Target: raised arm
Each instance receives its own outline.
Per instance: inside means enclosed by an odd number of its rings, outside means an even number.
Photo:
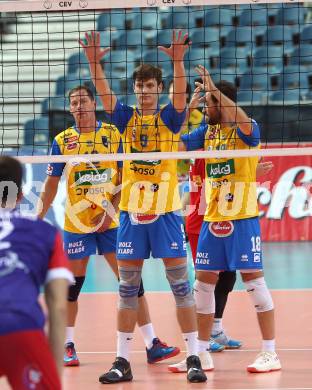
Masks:
[[[167,48],[162,46],[158,46],[158,49],[162,51],[168,55],[172,59],[173,63],[174,72],[173,81],[173,99],[172,103],[176,111],[180,112],[184,111],[186,104],[186,82],[184,62],[184,56],[186,51],[191,43],[188,39],[188,34],[182,34],[182,31],[179,31],[177,37],[175,31],[173,31],[171,47]]]
[[[234,102],[226,96],[218,89],[216,87],[207,69],[203,66],[199,65],[195,69],[202,79],[204,84],[196,83],[207,93],[209,93],[219,102],[222,115],[226,117],[228,122],[237,123],[238,126],[244,135],[251,135],[253,127],[251,119],[247,115],[242,108],[241,108]]]
[[[92,80],[96,88],[98,94],[102,102],[104,108],[106,112],[110,114],[114,111],[117,100],[116,95],[112,91],[108,82],[104,71],[101,65],[101,61],[102,57],[110,51],[110,48],[108,47],[101,49],[100,44],[100,33],[92,31],[91,33],[85,33],[85,41],[79,40],[80,45],[83,47],[84,51],[89,63]]]

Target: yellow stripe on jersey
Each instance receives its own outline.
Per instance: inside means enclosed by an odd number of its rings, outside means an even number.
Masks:
[[[256,186],[256,169],[258,161],[258,157],[249,157],[247,158],[232,158],[226,159],[222,158],[206,159],[206,177],[205,181],[206,199],[209,201],[204,218],[205,221],[222,221],[242,219],[258,216],[258,212]],[[219,125],[213,126],[209,125],[208,129],[205,136],[205,150],[218,150],[249,149],[250,147],[241,140],[237,132],[237,127],[226,127],[221,129]],[[260,146],[254,147],[259,148]]]
[[[119,133],[115,127],[101,122],[99,128],[95,131],[91,132],[81,133],[73,127],[67,129],[54,138],[59,147],[61,154],[66,155],[82,155],[77,159],[66,164],[64,171],[66,179],[67,193],[65,212],[65,219],[64,230],[75,233],[89,233],[94,231],[95,226],[91,221],[103,212],[111,201],[113,196],[113,192],[118,182],[118,168],[116,160],[112,162],[102,161],[89,163],[83,161],[83,155],[94,154],[98,154],[117,153],[120,141],[120,137]],[[117,227],[117,223],[112,221],[109,229]]]

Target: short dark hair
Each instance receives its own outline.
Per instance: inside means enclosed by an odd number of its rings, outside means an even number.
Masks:
[[[162,73],[161,69],[157,67],[150,64],[142,64],[134,70],[133,75],[133,84],[137,81],[146,81],[150,79],[156,79],[157,83],[157,85],[159,85],[163,83],[162,77]]]
[[[12,157],[8,156],[0,156],[0,183],[5,182],[12,182],[16,184],[17,190],[17,195],[14,191],[15,194],[9,193],[9,186],[5,184],[4,188],[1,188],[2,192],[0,201],[1,207],[5,207],[8,200],[13,203],[17,200],[10,197],[15,196],[21,194],[22,190],[22,186],[23,170],[21,163],[16,159]]]
[[[71,95],[75,93],[76,92],[83,90],[85,91],[92,101],[96,100],[92,90],[87,86],[85,85],[80,85],[76,87],[75,87],[70,90],[68,94],[69,102],[70,102]]]
[[[189,103],[191,99],[191,95],[192,91],[190,83],[187,82],[186,87],[186,95],[187,93],[186,100],[187,104]],[[171,85],[173,85],[174,80],[172,79],[169,83],[168,90],[170,89]]]
[[[234,102],[237,102],[237,90],[236,86],[232,83],[226,80],[221,80],[217,82],[216,81],[215,85],[217,89],[218,89],[226,96]]]

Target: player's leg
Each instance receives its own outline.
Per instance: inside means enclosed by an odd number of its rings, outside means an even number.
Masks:
[[[250,296],[257,313],[257,317],[262,337],[262,351],[258,355],[255,361],[247,367],[247,371],[255,373],[260,372],[267,372],[279,370],[281,369],[281,364],[275,350],[275,331],[274,310],[274,306],[271,294],[266,284],[264,277],[263,272],[258,270],[250,271],[242,270],[241,273],[244,284],[245,282],[246,289]]]
[[[176,355],[180,352],[179,348],[169,346],[165,343],[161,342],[156,335],[150,316],[148,305],[144,292],[143,280],[141,278],[138,294],[138,301],[137,322],[143,337],[145,343],[148,363],[152,364],[158,362]],[[97,233],[99,253],[103,254],[115,275],[119,279],[117,260],[115,252],[116,248],[115,244],[117,239],[117,229],[109,229],[105,233]]]
[[[210,229],[210,223],[206,222],[203,222],[201,229],[195,261],[195,273],[196,279],[194,283],[194,295],[196,303],[196,307],[198,324],[198,334],[199,352],[208,355],[209,353],[210,341],[211,334],[215,311],[215,287],[218,281],[219,270],[226,269],[226,259],[223,238],[212,233],[214,229]]]
[[[188,237],[192,255],[193,262],[195,263],[199,234],[188,233]],[[220,352],[224,350],[225,346],[220,344],[217,342],[212,338],[210,340],[210,346],[209,351],[212,352]],[[221,292],[220,290],[220,294],[217,294],[215,290],[216,309],[219,308],[219,313],[220,313],[222,309],[222,315],[224,310],[225,305],[226,301],[225,303],[222,299]],[[175,366],[177,365],[172,365],[171,367],[173,370],[177,370],[179,368]],[[219,319],[218,324],[222,320],[222,316]],[[224,307],[222,308],[223,303],[224,303]],[[218,286],[219,284],[219,280],[217,284]]]
[[[211,338],[211,342],[210,351],[215,352],[213,347],[218,344],[221,348],[234,349],[240,348],[242,344],[240,341],[232,339],[226,334],[223,328],[222,320],[224,311],[227,301],[229,293],[233,290],[236,279],[236,271],[225,271],[219,273],[219,278],[215,290],[215,315],[213,323]]]
[[[123,382],[133,380],[129,359],[131,343],[135,326],[137,320],[138,298],[138,292],[140,287],[141,273],[143,264],[143,260],[118,260],[119,280],[119,302],[117,318],[117,356],[110,370],[99,377],[99,381],[104,384]]]
[[[0,359],[1,373],[6,376],[12,388],[17,390],[22,389],[33,389],[40,388],[50,390],[61,390],[61,383],[55,362],[47,340],[44,334],[41,330],[36,330],[32,331],[26,331],[10,333],[9,335],[0,336]]]
[[[255,307],[262,336],[262,352],[259,354],[254,363],[246,368],[251,372],[267,372],[281,369],[279,360],[275,352],[274,310],[272,298],[265,281],[263,275],[260,226],[258,218],[250,218],[248,219],[234,221],[235,230],[234,231],[234,238],[231,245],[227,247],[228,255],[232,254],[231,259],[233,261],[232,268],[240,270],[247,290]]]
[[[183,336],[186,345],[187,353],[186,365],[187,367],[187,379],[191,382],[203,382],[207,380],[206,376],[202,369],[200,360],[198,356],[197,333],[197,323],[196,318],[195,303],[189,281],[188,274],[186,254],[186,246],[183,222],[181,217],[175,213],[168,213],[159,217],[153,224],[147,225],[152,252],[153,258],[163,258],[164,263],[166,270],[166,276],[169,283],[175,299],[177,311],[177,317]]]
[[[140,287],[141,275],[143,263],[143,259],[149,257],[150,250],[144,226],[137,225],[133,225],[131,221],[130,216],[127,212],[120,212],[120,226],[117,233],[117,251],[119,282],[119,301],[117,319],[117,356],[110,370],[99,377],[99,381],[104,384],[128,381],[132,381],[132,374],[129,360],[131,341],[133,337],[133,333],[137,319],[138,299],[138,294]]]
[[[74,276],[75,283],[69,287],[68,294],[68,308],[64,359],[64,366],[75,366],[79,365],[79,361],[74,344],[74,332],[78,311],[78,299],[85,280],[86,272],[89,256],[91,254],[96,253],[95,238],[90,234],[77,234],[64,231],[64,248],[69,258],[72,272]]]

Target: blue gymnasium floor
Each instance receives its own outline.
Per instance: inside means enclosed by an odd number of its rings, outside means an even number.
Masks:
[[[265,276],[270,289],[303,289],[312,288],[312,242],[288,242],[286,243],[264,243],[263,246]],[[91,293],[96,292],[108,292],[117,291],[117,283],[113,274],[109,267],[101,256],[93,256],[90,261],[85,285],[83,291]],[[161,261],[153,259],[148,259],[145,263],[143,271],[143,280],[146,291],[169,291],[169,286],[165,277],[164,269]],[[189,269],[192,281],[194,277],[194,273],[189,250],[188,255]],[[239,276],[234,289],[243,290],[243,285]]]

